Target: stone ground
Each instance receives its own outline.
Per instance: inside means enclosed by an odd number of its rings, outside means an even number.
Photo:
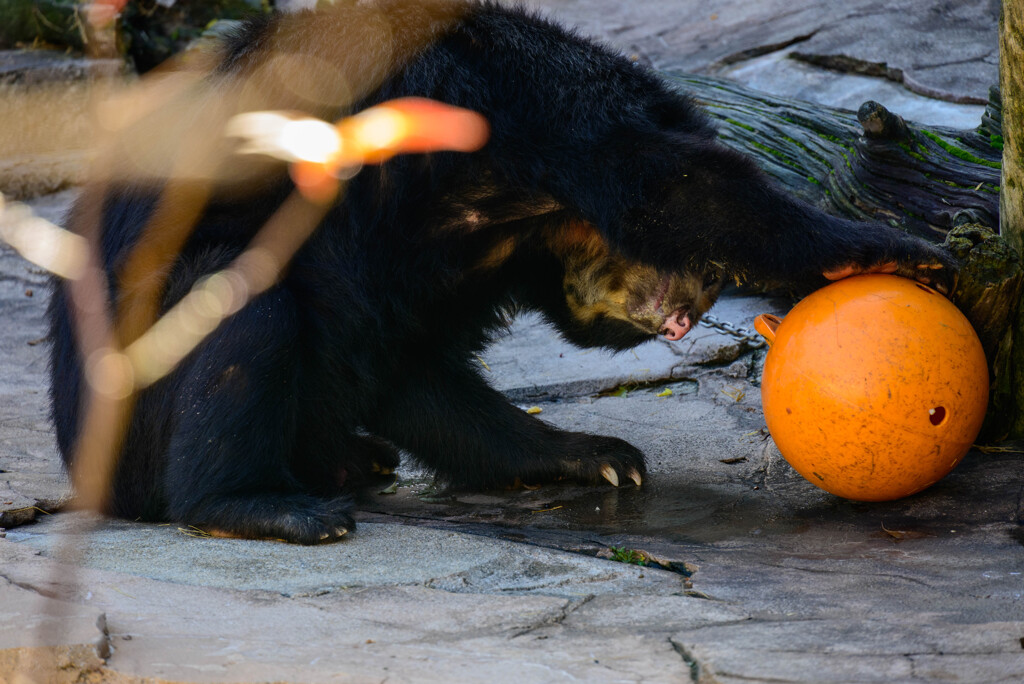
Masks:
[[[940,101],[984,105],[989,86],[998,83],[998,46],[997,25],[999,0],[762,0],[707,0],[703,1],[655,0],[630,4],[611,0],[532,0],[528,1],[589,35],[594,35],[660,69],[676,69],[729,77],[769,92],[856,110],[865,99],[875,99],[894,112],[918,122],[968,128],[977,126],[982,109],[941,107]],[[832,70],[814,67],[822,64],[836,67]]]
[[[953,474],[926,492],[898,502],[869,505],[839,500],[811,486],[787,467],[765,432],[757,385],[762,353],[701,327],[678,345],[659,341],[617,356],[571,348],[535,319],[522,319],[480,359],[486,374],[516,402],[558,426],[624,436],[648,453],[651,469],[643,487],[553,487],[509,492],[439,493],[416,468],[402,467],[395,488],[384,482],[360,495],[359,530],[343,542],[317,548],[210,538],[176,526],[100,521],[53,511],[67,494],[46,416],[45,276],[0,246],[0,528],[0,654],[0,682],[648,682],[1020,682],[1024,674],[1024,445],[1004,445],[1003,453],[972,452]],[[939,123],[977,121],[979,107],[948,101],[982,96],[994,79],[994,3],[794,0],[621,3],[552,0],[540,5],[656,65],[726,73],[767,89],[843,106],[842,96],[903,98]],[[901,70],[904,83],[832,72],[784,57],[789,49],[879,63]],[[715,308],[718,316],[747,326],[756,312],[784,312],[790,302],[731,294]],[[32,201],[36,212],[58,222],[72,191]],[[644,567],[610,560],[612,547],[643,552],[659,562]]]

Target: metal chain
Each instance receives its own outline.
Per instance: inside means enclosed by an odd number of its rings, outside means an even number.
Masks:
[[[734,338],[745,343],[752,349],[758,349],[765,346],[766,342],[764,338],[754,330],[738,327],[728,321],[724,321],[711,314],[705,313],[698,324],[713,329],[720,333]]]

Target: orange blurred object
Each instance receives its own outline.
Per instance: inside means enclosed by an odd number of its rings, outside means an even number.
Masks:
[[[888,501],[921,491],[948,474],[969,450],[981,427],[986,412],[989,384],[987,363],[979,338],[963,314],[944,296],[914,281],[890,275],[861,275],[838,281],[805,298],[782,320],[770,315],[758,316],[755,326],[770,341],[762,381],[762,401],[768,429],[783,456],[808,481],[837,496],[860,501]]]
[[[478,113],[424,98],[406,97],[385,102],[360,112],[339,122],[337,128],[343,142],[340,154],[332,161],[339,166],[366,163],[380,163],[399,153],[418,153],[444,150],[470,152],[479,149],[486,143],[490,132],[487,120]]]
[[[307,161],[296,161],[291,165],[290,174],[299,192],[307,199],[318,204],[328,204],[336,198],[341,185],[337,178],[325,164]]]

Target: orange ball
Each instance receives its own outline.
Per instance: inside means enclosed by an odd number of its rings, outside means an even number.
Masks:
[[[782,321],[770,315],[759,316],[755,326],[770,342],[762,380],[762,403],[769,432],[783,456],[808,481],[837,496],[860,501],[889,501],[926,489],[950,472],[970,449],[985,417],[989,387],[988,368],[980,340],[963,314],[944,296],[914,281],[890,275],[860,275],[833,283],[800,301]]]

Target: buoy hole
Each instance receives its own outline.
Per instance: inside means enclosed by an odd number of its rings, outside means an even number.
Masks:
[[[941,406],[929,409],[929,420],[933,426],[940,426],[945,420],[947,413],[945,408]]]
[[[930,294],[934,294],[937,292],[931,288],[920,283],[915,283],[918,288]]]

